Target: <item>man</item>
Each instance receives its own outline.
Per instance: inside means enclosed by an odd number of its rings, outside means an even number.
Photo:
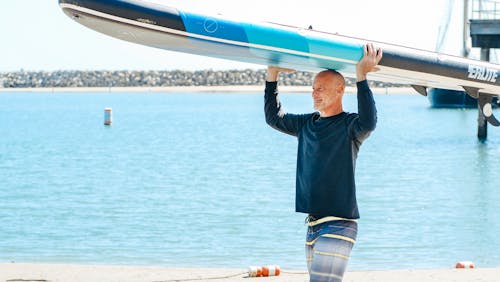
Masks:
[[[342,281],[349,257],[357,235],[357,220],[359,216],[356,197],[354,174],[357,155],[361,144],[375,128],[377,119],[374,98],[366,80],[367,73],[377,70],[376,66],[382,58],[382,49],[376,50],[372,44],[367,44],[364,48],[364,56],[356,66],[358,113],[347,113],[343,111],[342,98],[345,88],[345,78],[335,70],[321,71],[314,79],[312,95],[316,112],[309,114],[289,114],[284,112],[278,99],[277,85],[279,72],[291,70],[268,66],[265,96],[265,108],[266,122],[274,129],[298,137],[298,150],[296,174],[296,211],[308,214],[308,227],[306,243],[306,258],[311,281]]]

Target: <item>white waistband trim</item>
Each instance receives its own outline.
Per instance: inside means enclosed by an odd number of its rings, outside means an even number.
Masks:
[[[332,216],[328,216],[319,219],[315,221],[309,222],[308,223],[309,226],[313,226],[326,222],[330,221],[343,220],[347,221],[358,222],[358,220],[356,219],[350,219],[338,217]]]

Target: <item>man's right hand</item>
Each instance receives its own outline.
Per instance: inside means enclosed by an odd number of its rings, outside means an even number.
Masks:
[[[273,66],[268,66],[267,75],[267,76],[266,80],[269,82],[274,82],[278,81],[279,72],[293,72],[296,70],[292,69],[284,68]]]
[[[364,55],[362,59],[357,63],[356,68],[356,77],[358,82],[361,81],[366,80],[367,73],[372,72],[380,70],[376,67],[382,58],[383,54],[382,49],[378,49],[378,50],[374,47],[372,43],[367,43],[363,48]]]

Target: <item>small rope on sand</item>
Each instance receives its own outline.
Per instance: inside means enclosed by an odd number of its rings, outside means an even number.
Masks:
[[[308,274],[308,272],[306,271],[283,271],[283,270],[280,272],[288,274],[303,275]]]
[[[6,280],[6,282],[47,282],[50,280],[40,279],[10,279]]]
[[[154,282],[176,282],[195,281],[200,281],[222,279],[227,279],[242,275],[247,274],[249,273],[245,271],[246,272],[241,272],[234,274],[224,276],[210,277],[189,278],[183,279],[175,279],[169,280],[153,281]]]

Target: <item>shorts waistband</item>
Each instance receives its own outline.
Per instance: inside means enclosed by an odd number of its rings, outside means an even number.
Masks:
[[[319,218],[315,216],[311,215],[310,215],[306,217],[306,222],[308,225],[309,226],[313,226],[330,221],[339,221],[339,220],[355,222],[357,223],[359,221],[356,219],[350,219],[332,216],[320,217]]]

